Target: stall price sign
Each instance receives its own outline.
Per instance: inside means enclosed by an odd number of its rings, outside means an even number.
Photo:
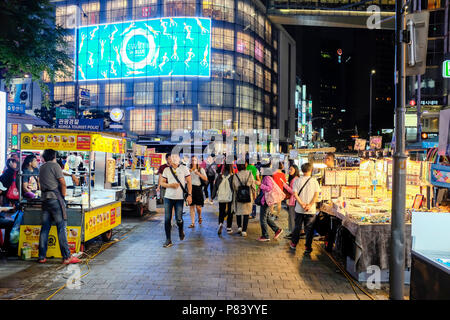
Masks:
[[[85,241],[89,240],[117,226],[121,224],[121,202],[116,202],[116,203],[99,208],[85,213]]]
[[[35,133],[21,133],[21,148],[25,150],[36,150],[53,149],[59,151],[77,151],[75,150],[83,151],[90,150],[90,136],[81,135],[68,133],[62,133],[39,132]]]
[[[158,168],[162,163],[162,154],[149,154],[148,157],[150,157],[151,161],[151,162],[150,166],[154,168]]]
[[[18,255],[20,255],[22,248],[28,247],[31,248],[31,257],[35,258],[38,257],[39,249],[39,238],[40,234],[41,226],[35,225],[21,225],[20,228],[20,234],[18,250]],[[80,248],[81,240],[81,227],[77,226],[67,226],[67,238],[71,254],[79,252]],[[50,230],[48,240],[48,244],[47,257],[62,258],[58,239],[56,226],[52,226]]]

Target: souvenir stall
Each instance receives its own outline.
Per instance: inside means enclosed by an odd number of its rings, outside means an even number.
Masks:
[[[22,133],[20,137],[21,152],[30,151],[41,151],[47,149],[53,149],[59,152],[77,152],[90,161],[86,173],[77,173],[79,178],[84,177],[84,184],[68,186],[65,199],[67,203],[67,229],[69,246],[71,253],[79,252],[84,250],[84,243],[89,240],[101,235],[104,241],[110,241],[112,234],[112,229],[121,224],[121,202],[124,197],[124,181],[118,181],[124,178],[116,169],[117,159],[123,158],[125,142],[120,136],[95,132],[79,131],[69,131],[52,129],[45,131],[35,130],[29,133]],[[38,257],[39,236],[41,227],[41,201],[38,193],[34,199],[26,199],[21,196],[21,200],[24,210],[23,220],[20,230],[18,253],[20,255],[23,249],[31,251],[31,257]],[[56,225],[52,225],[49,236],[48,250],[47,257],[61,257],[57,235]]]
[[[156,190],[157,180],[156,182],[150,166],[151,159],[147,151],[147,147],[129,141],[128,146],[129,146],[125,162],[125,174],[126,196],[125,200],[123,203],[123,210],[124,214],[128,214],[140,216],[144,215],[145,211],[155,211],[152,205],[153,199],[156,195]]]
[[[389,258],[388,254],[389,250],[392,186],[392,159],[388,158],[362,160],[359,167],[326,169],[324,173],[324,180],[321,189],[320,199],[324,202],[320,210],[338,218],[342,223],[342,227],[338,229],[336,241],[336,251],[345,258],[347,271],[360,281],[365,281],[370,274],[367,274],[367,268],[372,265],[378,265],[382,271],[382,281],[388,281]],[[433,207],[434,193],[429,182],[429,162],[407,161],[406,209],[405,218],[406,226],[405,230],[406,252],[406,274],[405,279],[409,281],[409,269],[411,265],[411,213],[412,209],[429,210]]]

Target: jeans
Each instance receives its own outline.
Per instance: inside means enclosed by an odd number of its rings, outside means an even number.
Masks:
[[[262,237],[266,238],[267,240],[269,237],[268,230],[267,226],[268,226],[275,232],[276,232],[280,229],[273,220],[273,218],[269,216],[270,211],[269,213],[268,206],[266,205],[262,205],[260,211],[260,224],[262,233]]]
[[[242,232],[246,232],[248,226],[249,216],[250,215],[238,215],[236,216],[237,220],[237,224],[239,228],[242,228]],[[243,224],[242,222],[243,219]]]
[[[0,217],[0,229],[5,229],[4,241],[3,246],[4,249],[8,249],[9,245],[10,233],[12,228],[14,224],[14,221],[9,219],[3,218],[5,217]]]
[[[288,220],[289,232],[292,233],[294,229],[295,225],[295,214],[296,216],[295,210],[295,206],[289,206],[288,209],[288,213],[289,215]]]
[[[301,228],[303,224],[305,225],[306,241],[305,245],[307,248],[311,248],[314,234],[314,224],[316,215],[315,214],[311,214],[297,213],[296,211],[295,216],[295,225],[294,230],[292,234],[292,242],[296,245],[299,241]]]
[[[183,230],[183,220],[182,216],[183,210],[184,200],[175,200],[167,198],[164,198],[165,218],[165,227],[166,239],[170,241],[171,241],[171,230],[172,224],[171,226],[172,211],[174,207],[175,209],[175,218],[179,229],[179,233],[181,234]]]
[[[51,227],[51,221],[53,220],[56,224],[59,243],[61,254],[64,260],[70,258],[71,254],[69,249],[67,237],[66,222],[63,218],[63,214],[58,200],[54,199],[43,200],[42,207],[42,227],[40,232],[39,245],[39,260],[46,258],[47,252],[49,232]]]
[[[255,218],[256,216],[256,204],[253,204],[252,209],[251,217]]]
[[[232,226],[233,217],[233,213],[231,209],[232,207],[232,202],[228,202],[230,203],[219,203],[219,224],[223,223],[226,215],[227,217],[227,228],[231,228]]]

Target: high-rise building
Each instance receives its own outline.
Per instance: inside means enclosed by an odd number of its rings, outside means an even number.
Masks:
[[[294,113],[295,72],[289,75],[282,75],[287,69],[295,70],[295,43],[281,27],[272,23],[265,14],[265,6],[257,0],[76,0],[53,1],[56,6],[56,23],[70,29],[71,35],[67,37],[68,49],[71,54],[78,50],[75,76],[58,76],[55,84],[50,85],[50,97],[62,105],[75,101],[77,95],[76,88],[88,90],[90,106],[83,109],[110,111],[118,107],[124,114],[124,130],[150,141],[154,138],[167,140],[174,129],[192,130],[195,121],[201,121],[203,129],[221,132],[238,127],[242,129],[280,128],[280,144],[294,142],[294,122],[288,123],[289,115]]]

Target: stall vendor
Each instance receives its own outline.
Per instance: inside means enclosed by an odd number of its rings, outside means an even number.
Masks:
[[[22,185],[22,190],[25,198],[31,199],[35,198],[35,194],[38,189],[39,191],[39,184],[38,177],[39,173],[37,157],[34,155],[28,155],[24,160],[22,167],[23,176]]]

